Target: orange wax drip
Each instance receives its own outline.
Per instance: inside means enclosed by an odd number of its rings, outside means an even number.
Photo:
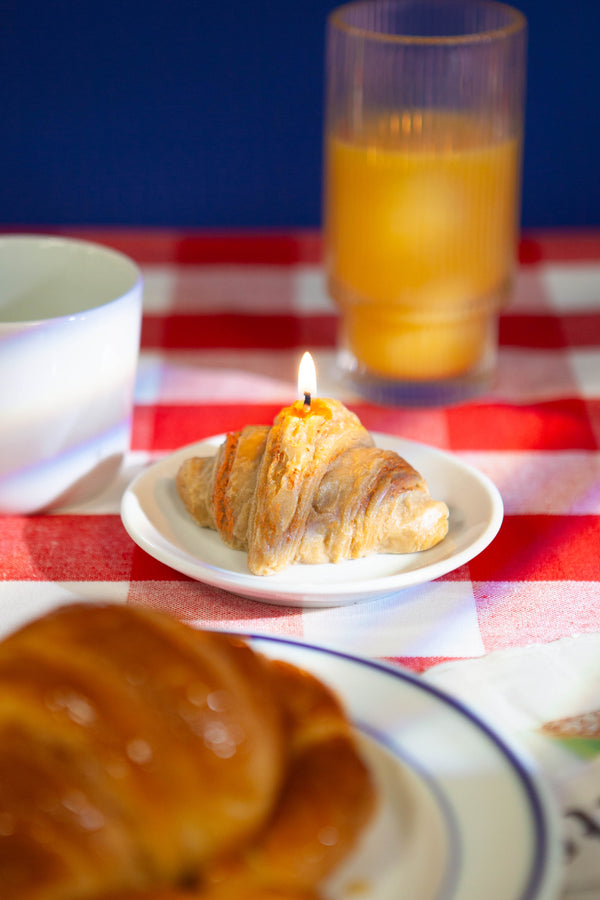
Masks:
[[[329,405],[324,401],[317,399],[311,399],[310,405],[299,400],[290,406],[285,408],[282,413],[301,418],[306,418],[313,415],[318,415],[327,420],[332,418],[333,413]]]

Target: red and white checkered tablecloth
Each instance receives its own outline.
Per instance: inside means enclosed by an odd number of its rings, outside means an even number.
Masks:
[[[76,598],[107,598],[159,606],[196,625],[247,632],[280,634],[362,655],[398,661],[420,672],[443,660],[475,658],[499,649],[531,645],[600,629],[600,233],[529,234],[522,240],[520,269],[514,301],[501,318],[499,376],[491,394],[453,408],[397,409],[374,406],[349,393],[337,380],[334,356],[335,314],[325,294],[317,233],[211,234],[168,231],[81,231],[76,234],[114,246],[138,260],[145,278],[144,315],[131,454],[118,486],[93,504],[56,515],[6,518],[0,521],[0,629],[3,633],[54,604]],[[244,599],[195,581],[152,559],[129,538],[119,518],[119,500],[125,481],[151,461],[187,443],[249,423],[269,423],[280,408],[295,399],[298,359],[306,348],[316,357],[320,395],[337,396],[357,413],[367,428],[416,440],[450,451],[488,474],[502,492],[506,515],[498,536],[480,556],[446,577],[375,602],[328,609],[284,608]]]
[[[341,384],[335,368],[335,315],[324,290],[317,233],[260,234],[70,230],[71,234],[114,246],[139,261],[145,278],[144,315],[131,451],[117,483],[89,505],[48,515],[0,518],[0,636],[53,606],[77,599],[108,599],[163,608],[196,626],[287,637],[359,655],[401,663],[460,698],[534,757],[562,805],[566,847],[564,900],[591,900],[600,896],[600,740],[590,759],[540,737],[540,726],[548,720],[600,710],[600,232],[530,234],[523,239],[515,299],[501,317],[499,370],[496,386],[487,396],[453,408],[395,409],[366,404]],[[270,423],[279,409],[296,398],[297,365],[302,351],[311,350],[317,365],[320,395],[343,399],[369,429],[423,442],[451,452],[488,474],[502,493],[505,521],[491,545],[472,561],[439,580],[369,603],[321,609],[287,608],[248,600],[193,580],[146,555],[126,533],[119,514],[121,496],[129,480],[155,460],[188,443],[250,423]]]

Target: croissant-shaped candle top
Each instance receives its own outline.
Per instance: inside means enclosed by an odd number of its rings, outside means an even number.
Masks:
[[[177,489],[188,511],[199,525],[216,529],[225,543],[235,549],[247,550],[249,571],[258,575],[270,575],[294,563],[324,563],[365,556],[372,553],[403,553],[427,549],[444,538],[448,528],[448,509],[445,503],[432,499],[423,477],[395,452],[375,448],[373,438],[355,414],[334,398],[317,398],[308,403],[299,400],[277,413],[272,426],[251,425],[228,435],[214,458],[190,458],[181,465],[176,477]]]
[[[275,423],[280,422],[287,416],[303,419],[319,417],[324,421],[331,419],[335,410],[341,408],[342,404],[337,401],[325,398],[316,398],[317,389],[316,370],[314,362],[310,353],[305,352],[299,364],[298,377],[298,392],[304,398],[282,409],[275,419]],[[324,422],[313,422],[314,430],[318,430]]]
[[[318,416],[325,420],[330,419],[333,414],[331,405],[335,402],[326,398],[314,398],[311,394],[307,393],[303,401],[299,399],[289,406],[283,408],[277,416],[275,422],[285,416],[290,416],[301,419]]]

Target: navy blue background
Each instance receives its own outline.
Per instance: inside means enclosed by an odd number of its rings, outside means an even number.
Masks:
[[[242,228],[314,227],[321,222],[321,144],[324,80],[324,29],[326,13],[337,3],[315,0],[193,2],[189,0],[94,2],[83,0],[12,0],[2,3],[0,55],[0,225],[82,224]],[[599,129],[600,1],[516,0],[529,22],[527,114],[522,220],[525,227],[600,225]]]

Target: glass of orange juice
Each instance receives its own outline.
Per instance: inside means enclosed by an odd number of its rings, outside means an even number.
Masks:
[[[519,227],[526,46],[526,20],[518,10],[490,0],[357,0],[331,11],[327,24],[324,214],[325,262],[329,292],[340,312],[340,364],[360,392],[379,403],[428,405],[458,402],[488,389],[496,367],[498,313],[509,297],[515,269]]]

